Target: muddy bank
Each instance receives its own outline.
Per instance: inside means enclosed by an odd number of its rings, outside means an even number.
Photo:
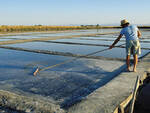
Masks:
[[[70,113],[121,113],[119,112],[122,107],[124,102],[133,92],[135,83],[137,76],[141,76],[140,78],[142,79],[145,75],[145,71],[150,71],[150,54],[148,54],[148,55],[144,57],[138,65],[137,68],[138,72],[137,73],[131,72],[123,72],[116,77],[114,79],[104,86],[98,89],[91,94],[87,96],[87,98],[82,100],[81,102],[74,105],[69,108],[68,111]]]
[[[0,106],[0,113],[24,113],[26,112],[16,110],[2,106]]]
[[[139,87],[138,92],[136,97],[137,97],[135,102],[134,113],[149,113],[150,109],[149,105],[150,107],[150,71],[148,74],[147,72],[147,76],[145,80],[143,82],[142,80],[142,85]]]
[[[40,100],[36,98],[27,97],[18,95],[7,91],[1,90],[0,91],[0,106],[5,106],[5,108],[9,108],[19,111],[23,113],[25,112],[26,113],[32,113],[30,112],[35,113],[56,113],[54,112],[59,113],[64,113],[64,112],[60,107],[49,102],[46,102],[44,99],[44,101],[40,99]]]

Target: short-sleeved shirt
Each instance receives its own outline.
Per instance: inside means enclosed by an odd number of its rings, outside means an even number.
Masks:
[[[128,26],[122,29],[120,33],[121,35],[125,35],[126,41],[133,40],[138,40],[138,31],[137,33],[138,29],[136,25],[131,25],[129,26]]]
[[[138,37],[138,30],[137,26],[133,25],[129,25],[131,26],[126,27],[121,30],[120,34],[125,35],[126,41],[126,54],[129,55],[134,54],[132,55],[136,54],[140,54],[141,52],[140,45]]]

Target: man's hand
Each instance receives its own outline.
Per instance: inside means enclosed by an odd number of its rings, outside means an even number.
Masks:
[[[137,34],[138,32],[138,38],[141,38],[141,33],[138,29]]]
[[[111,49],[115,46],[112,45],[108,48]]]
[[[123,35],[121,33],[116,40],[115,39],[114,43],[108,48],[111,49],[116,45],[114,44],[117,44],[120,39],[121,39]]]

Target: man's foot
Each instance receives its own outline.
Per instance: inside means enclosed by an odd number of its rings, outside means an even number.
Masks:
[[[131,72],[130,69],[127,68],[126,70],[127,72]]]
[[[133,72],[137,72],[137,70],[135,69],[133,69]]]

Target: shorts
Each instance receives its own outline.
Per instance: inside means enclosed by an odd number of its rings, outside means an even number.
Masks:
[[[126,42],[126,55],[131,55],[132,54],[134,55],[139,54],[137,55],[141,54],[141,47],[139,41],[140,40],[130,40]]]

